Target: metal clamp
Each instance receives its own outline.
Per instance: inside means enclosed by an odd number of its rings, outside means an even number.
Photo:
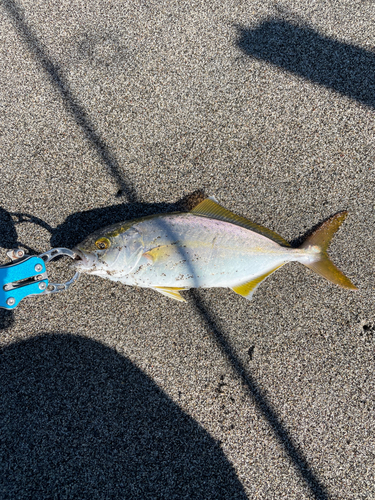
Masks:
[[[64,248],[56,248],[37,256],[25,256],[24,250],[18,249],[12,250],[6,254],[12,259],[12,263],[0,266],[0,307],[7,309],[14,309],[22,299],[28,296],[43,295],[67,290],[79,277],[79,273],[77,271],[72,279],[62,284],[54,283],[49,283],[48,275],[45,264],[56,257],[65,255],[74,259],[75,255],[71,250]]]
[[[37,256],[42,259],[46,263],[50,261],[59,256],[68,256],[73,259],[77,256],[72,250],[65,248],[55,248]],[[79,278],[80,274],[79,272],[76,272],[72,279],[66,282],[61,284],[55,283],[50,282],[48,286],[42,293],[43,294],[57,293],[63,291],[65,291]]]

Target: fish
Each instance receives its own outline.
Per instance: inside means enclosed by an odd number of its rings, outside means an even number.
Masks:
[[[347,211],[339,212],[324,222],[297,248],[293,248],[284,238],[273,231],[233,213],[219,204],[215,198],[210,197],[205,199],[189,212],[176,212],[147,216],[119,223],[97,230],[74,248],[75,257],[73,265],[78,272],[99,276],[131,286],[149,288],[178,301],[186,301],[179,292],[193,288],[209,288],[216,287],[229,288],[249,301],[258,287],[266,278],[288,262],[297,261],[340,287],[352,290],[358,289],[330,260],[327,250],[333,236],[347,216]]]

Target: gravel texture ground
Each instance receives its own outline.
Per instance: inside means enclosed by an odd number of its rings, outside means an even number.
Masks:
[[[13,313],[1,309],[0,499],[329,499],[346,500],[375,498],[374,369],[375,354],[374,271],[375,266],[374,137],[375,91],[374,3],[369,0],[212,1],[100,0],[1,0],[0,5],[1,174],[0,193],[0,258],[6,262],[6,250],[19,245],[36,254],[56,246],[72,246],[98,227],[137,216],[183,209],[204,193],[215,196],[226,208],[264,225],[297,244],[312,227],[340,210],[349,210],[349,216],[331,244],[330,256],[360,289],[356,293],[337,288],[297,263],[285,266],[262,284],[251,303],[225,288],[185,292],[186,305],[149,291],[83,275],[67,294],[25,299]],[[48,268],[60,280],[71,275],[64,259]]]

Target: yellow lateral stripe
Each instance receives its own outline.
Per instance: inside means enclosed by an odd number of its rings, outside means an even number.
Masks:
[[[253,292],[256,287],[266,278],[284,264],[281,264],[270,271],[250,281],[234,287],[232,287],[232,290],[236,292],[238,294],[244,297],[246,297]]]
[[[280,245],[290,247],[290,244],[283,238],[275,232],[265,227],[255,223],[243,217],[237,215],[221,206],[216,202],[209,198],[207,198],[190,211],[189,213],[196,215],[213,218],[235,224],[258,233],[280,244]]]

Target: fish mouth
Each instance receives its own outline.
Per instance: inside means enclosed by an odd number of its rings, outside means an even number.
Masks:
[[[82,251],[75,247],[72,251],[73,251],[75,255],[71,267],[81,272],[86,271],[88,271],[94,268],[94,257],[91,256],[86,254]]]

